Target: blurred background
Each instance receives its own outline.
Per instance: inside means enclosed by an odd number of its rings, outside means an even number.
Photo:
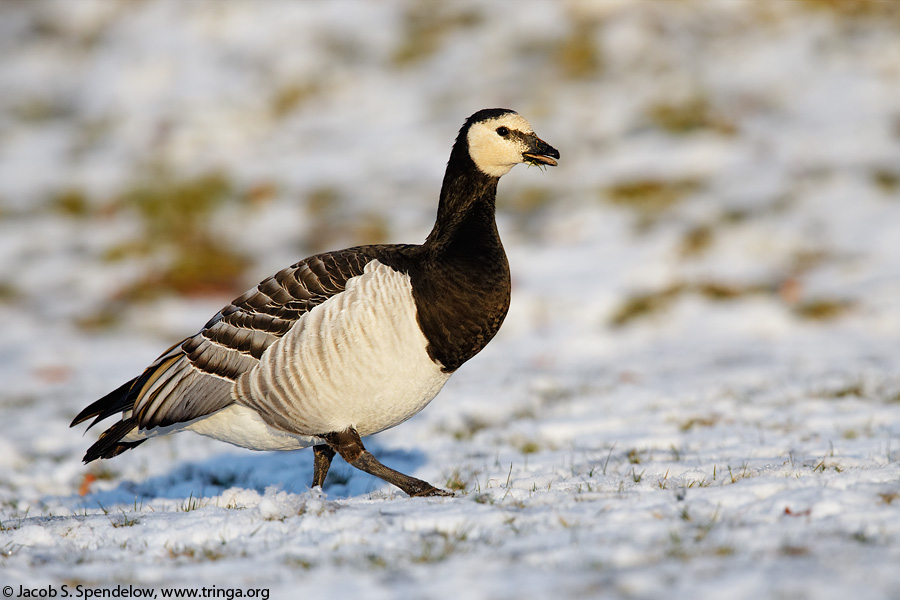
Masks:
[[[129,378],[176,339],[191,334],[228,300],[276,270],[317,251],[373,242],[421,242],[432,226],[444,164],[464,118],[485,106],[515,108],[563,155],[556,170],[516,168],[500,185],[498,218],[515,277],[513,308],[502,334],[481,359],[486,367],[516,358],[516,373],[553,378],[574,372],[606,381],[691,368],[714,379],[725,367],[785,364],[817,372],[895,370],[900,312],[900,3],[858,0],[475,2],[64,0],[0,3],[0,408],[7,467],[48,455],[71,463],[82,433],[59,436],[77,409]],[[70,485],[76,471],[63,469],[59,477]]]
[[[336,587],[364,597],[438,597],[442,589],[487,598],[622,596],[720,598],[722,588],[743,598],[883,598],[898,590],[896,508],[900,429],[900,2],[894,0],[505,0],[479,1],[0,0],[0,565],[10,582],[170,585],[233,581],[334,595]],[[499,184],[498,221],[513,273],[512,308],[497,338],[452,378],[436,401],[414,419],[365,442],[385,463],[461,493],[452,503],[396,502],[402,495],[337,460],[327,483],[327,501],[309,489],[311,453],[251,453],[190,434],[158,439],[113,461],[79,462],[98,431],[67,427],[79,409],[133,377],[169,345],[195,331],[232,298],[272,273],[314,252],[373,242],[422,242],[433,224],[443,169],[464,118],[485,107],[515,108],[562,154],[556,169],[516,167]]]

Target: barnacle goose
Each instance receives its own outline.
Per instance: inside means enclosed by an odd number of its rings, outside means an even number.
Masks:
[[[221,309],[197,334],[174,345],[135,378],[85,408],[72,422],[72,427],[94,417],[90,426],[120,412],[121,419],[101,434],[84,456],[84,462],[115,456],[155,436],[188,430],[254,450],[291,450],[314,446],[313,486],[322,486],[335,453],[353,466],[393,484],[411,496],[452,495],[427,483],[384,466],[364,448],[361,438],[395,426],[415,415],[438,393],[451,374],[488,344],[498,330],[509,308],[510,272],[495,222],[496,190],[499,178],[518,163],[555,166],[560,153],[535,135],[527,119],[508,109],[484,109],[467,118],[453,146],[442,185],[435,225],[423,245],[368,245],[315,255],[278,272]]]

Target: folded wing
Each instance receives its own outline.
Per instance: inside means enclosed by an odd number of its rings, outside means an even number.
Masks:
[[[239,376],[256,365],[267,348],[283,336],[313,308],[344,290],[348,280],[362,274],[366,264],[374,258],[373,247],[358,247],[311,257],[282,270],[239,297],[213,317],[197,334],[178,343],[164,353],[140,375],[87,407],[73,420],[72,427],[94,417],[91,427],[111,416],[122,413],[122,420],[105,431],[84,456],[85,463],[100,458],[109,458],[137,445],[163,428],[187,423],[216,412],[232,404],[231,386]]]

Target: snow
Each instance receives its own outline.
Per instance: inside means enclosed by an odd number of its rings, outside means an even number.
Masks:
[[[377,3],[373,2],[57,1],[0,5],[0,461],[0,585],[44,589],[189,588],[265,590],[274,598],[320,595],[374,598],[891,598],[900,588],[900,397],[900,241],[900,62],[896,9],[883,2],[885,14],[849,16],[812,2],[531,2]],[[490,105],[515,108],[563,155],[556,169],[515,169],[501,181],[498,218],[514,274],[513,307],[497,339],[450,380],[439,396],[418,416],[365,442],[386,465],[458,492],[455,498],[413,499],[337,460],[324,490],[311,490],[312,452],[252,453],[191,434],[155,439],[113,460],[84,466],[79,458],[98,433],[67,426],[80,408],[133,376],[172,342],[197,330],[231,295],[122,301],[119,294],[159,256],[109,261],[105,252],[142,234],[137,214],[107,207],[159,165],[183,177],[222,171],[239,191],[267,186],[269,199],[223,207],[212,221],[218,235],[253,258],[246,286],[313,251],[354,244],[364,218],[380,216],[392,241],[421,241],[429,231],[449,147],[466,115]],[[615,202],[615,185],[642,182],[690,182],[666,208],[638,209]],[[708,106],[703,122],[679,134],[659,122],[657,107],[694,98]],[[67,190],[81,190],[91,207],[87,217],[60,213],[53,200]],[[587,27],[598,59],[593,67],[577,64],[576,28]],[[616,324],[614,316],[640,293],[656,299],[653,309]],[[119,320],[103,330],[77,324],[102,308]],[[334,193],[324,222],[307,200],[322,189]],[[698,227],[710,234],[700,249],[687,244]],[[814,302],[843,306],[833,314],[809,312]],[[398,49],[418,39],[411,59],[401,61]]]

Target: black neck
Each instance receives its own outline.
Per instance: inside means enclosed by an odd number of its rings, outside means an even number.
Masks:
[[[463,156],[451,156],[450,164],[443,180],[436,222],[424,245],[438,256],[449,257],[449,255],[483,257],[491,256],[498,248],[502,251],[495,221],[497,178],[488,176],[477,169],[467,154]]]
[[[477,353],[493,338],[503,321],[509,307],[510,287],[509,267],[499,236],[495,220],[495,207],[498,178],[489,176],[478,170],[468,154],[464,128],[454,146],[442,186],[437,218],[433,229],[421,247],[418,260],[409,271],[419,324],[428,342],[427,353],[447,372],[452,372]]]

